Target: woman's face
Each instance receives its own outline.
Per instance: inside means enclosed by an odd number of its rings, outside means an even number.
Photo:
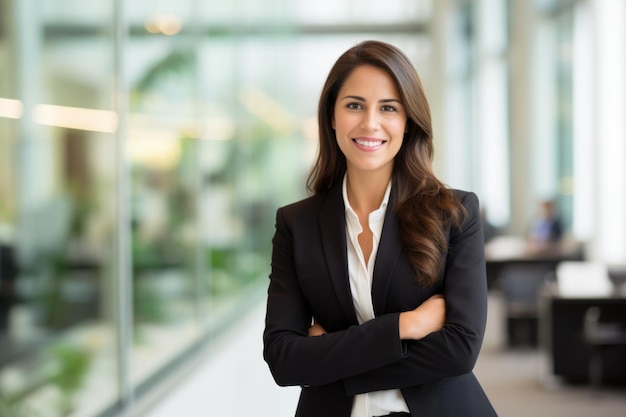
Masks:
[[[387,72],[374,66],[364,65],[353,70],[340,89],[335,104],[332,126],[335,130],[337,142],[347,161],[348,172],[374,172],[390,176],[392,172],[394,159],[402,144],[407,122],[406,112],[400,100],[400,96],[393,79]]]

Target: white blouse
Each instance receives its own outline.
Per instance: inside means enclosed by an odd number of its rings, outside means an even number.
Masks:
[[[359,324],[366,322],[375,318],[371,291],[374,265],[382,231],[383,224],[391,190],[391,180],[389,184],[380,207],[369,214],[369,227],[373,234],[373,242],[372,251],[366,266],[364,256],[358,242],[358,235],[363,231],[357,215],[350,205],[347,194],[346,176],[344,176],[342,191],[345,208],[349,279],[354,306]],[[365,417],[380,416],[395,412],[409,412],[408,407],[399,389],[393,389],[360,394],[355,396],[351,417]]]

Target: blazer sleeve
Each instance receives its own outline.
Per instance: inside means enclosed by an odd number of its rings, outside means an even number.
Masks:
[[[363,374],[345,378],[343,382],[347,394],[356,394],[386,389],[404,388],[466,373],[473,369],[481,347],[486,323],[487,307],[487,292],[484,241],[477,197],[472,193],[465,193],[462,200],[468,214],[461,229],[454,228],[450,230],[449,249],[446,259],[443,285],[446,304],[446,321],[442,330],[431,334],[419,341],[406,341],[406,354],[403,359]]]
[[[308,300],[311,295],[302,290],[298,272],[302,267],[294,262],[294,241],[301,242],[308,238],[308,245],[316,244],[314,227],[302,227],[302,219],[308,219],[301,211],[278,209],[275,234],[273,238],[273,248],[264,335],[264,357],[278,385],[305,385],[318,386],[340,381],[344,378],[364,373],[400,360],[404,355],[399,335],[399,313],[384,315],[361,325],[345,326],[343,330],[334,331],[321,336],[309,337],[308,332],[313,315]],[[328,299],[326,309],[335,308],[334,293],[329,292],[317,299]],[[325,277],[318,277],[322,282]]]

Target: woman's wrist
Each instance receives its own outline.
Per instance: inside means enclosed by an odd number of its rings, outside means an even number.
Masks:
[[[415,315],[415,311],[408,311],[400,313],[399,318],[399,329],[400,339],[403,340],[417,339],[417,331],[416,326],[414,322],[415,320],[413,316]]]

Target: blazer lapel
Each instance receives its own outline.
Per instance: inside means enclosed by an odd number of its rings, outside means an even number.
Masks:
[[[346,316],[352,324],[359,324],[354,307],[351,294],[348,271],[347,249],[345,215],[345,209],[341,192],[341,182],[339,186],[335,186],[330,190],[321,210],[319,219],[321,231],[323,249],[330,278],[338,297],[339,303]]]
[[[394,212],[391,203],[387,208],[373,273],[372,292],[373,305],[376,316],[383,314],[386,310],[387,295],[392,273],[401,251],[401,238],[399,232],[398,219]],[[390,199],[390,202],[394,200]]]

